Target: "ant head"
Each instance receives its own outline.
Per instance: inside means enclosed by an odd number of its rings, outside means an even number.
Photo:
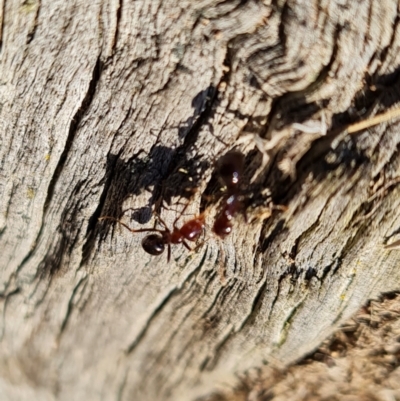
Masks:
[[[146,252],[151,255],[155,256],[159,255],[163,253],[165,248],[165,243],[164,238],[160,235],[154,234],[150,234],[143,238],[142,242],[142,246],[145,252]]]
[[[220,179],[225,186],[229,189],[237,187],[244,168],[244,156],[242,152],[236,151],[230,151],[221,158],[218,164],[219,164],[218,171]]]

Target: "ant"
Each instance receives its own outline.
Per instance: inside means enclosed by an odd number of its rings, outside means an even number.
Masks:
[[[188,204],[186,204],[179,216],[174,221],[172,230],[168,229],[167,224],[158,215],[158,220],[164,228],[162,229],[153,228],[133,229],[124,223],[114,217],[106,216],[100,217],[99,220],[109,219],[117,222],[133,233],[146,232],[154,232],[144,237],[142,241],[142,247],[146,253],[155,256],[161,255],[167,245],[167,260],[169,263],[171,256],[171,244],[183,244],[190,252],[192,249],[186,241],[190,241],[195,242],[200,236],[204,229],[204,215],[202,214],[193,218],[185,223],[179,229],[176,225],[177,222],[187,208]]]
[[[213,231],[217,236],[223,239],[232,231],[234,217],[236,216],[238,212],[242,212],[246,223],[248,222],[246,211],[245,200],[252,197],[252,193],[244,195],[240,187],[244,168],[245,155],[238,151],[230,151],[219,159],[217,167],[217,173],[220,181],[226,189],[226,192],[223,198],[223,205],[214,222]],[[271,204],[267,213],[261,213],[261,216],[271,216],[271,210],[277,210],[286,211],[288,207],[281,205],[275,205]]]
[[[213,227],[213,232],[218,236],[222,238],[226,237],[232,230],[232,220],[238,212],[244,210],[243,200],[240,194],[240,182],[244,167],[244,154],[238,151],[230,151],[221,158],[218,164],[217,170],[220,181],[226,188],[226,193],[223,199],[224,204],[215,221]],[[245,213],[245,219],[247,219]]]

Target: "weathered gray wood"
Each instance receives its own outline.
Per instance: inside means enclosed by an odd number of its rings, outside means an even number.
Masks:
[[[284,367],[313,350],[368,299],[399,288],[398,251],[384,249],[383,244],[399,239],[399,136],[396,120],[350,136],[342,133],[346,124],[386,110],[398,102],[399,34],[397,1],[368,2],[336,1],[317,2],[205,1],[200,2],[152,1],[100,2],[3,2],[0,75],[1,167],[0,194],[1,303],[2,307],[0,388],[7,399],[193,400],[213,393],[222,385],[235,383],[235,374],[266,363]],[[289,210],[246,224],[239,216],[232,234],[223,241],[213,238],[210,228],[218,206],[207,209],[207,240],[195,253],[174,245],[172,261],[148,255],[140,247],[141,237],[97,218],[103,215],[119,216],[133,228],[151,227],[150,215],[162,188],[179,194],[188,178],[182,171],[210,163],[201,173],[198,188],[185,215],[196,214],[213,170],[213,161],[236,145],[249,155],[246,182],[262,161],[254,145],[265,146],[267,165],[253,184],[258,191],[268,188]],[[162,209],[162,217],[171,225],[185,200],[175,196],[171,207]],[[328,133],[313,128],[326,124]]]
[[[400,395],[399,382],[398,356],[399,348],[399,293],[391,293],[369,302],[353,318],[348,321],[331,337],[326,341],[312,354],[298,364],[291,365],[287,369],[281,370],[268,366],[251,370],[242,375],[233,389],[225,388],[223,393],[216,393],[207,401],[238,401],[272,399],[277,401],[290,400],[294,401],[307,399],[314,400],[372,400],[381,401],[398,399]]]

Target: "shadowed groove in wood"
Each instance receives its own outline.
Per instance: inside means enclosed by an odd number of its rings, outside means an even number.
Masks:
[[[88,219],[88,223],[86,231],[86,240],[82,247],[82,259],[81,266],[84,265],[91,255],[96,242],[95,237],[97,233],[96,227],[97,227],[99,217],[101,216],[107,196],[111,183],[112,177],[116,167],[120,154],[109,159],[108,166],[106,173],[103,190],[99,199],[98,205],[91,217]]]
[[[290,330],[290,324],[296,315],[297,309],[298,311],[299,306],[301,306],[303,302],[299,302],[301,303],[295,305],[295,307],[288,311],[289,314],[283,322],[279,332],[278,333],[278,341],[274,343],[274,347],[279,348],[283,346],[287,340],[287,337]]]
[[[23,6],[24,7],[35,7],[36,11],[34,19],[31,30],[30,30],[27,38],[26,45],[29,45],[34,39],[37,27],[39,18],[39,16],[41,9],[41,0],[36,0],[33,4],[32,6],[29,1],[26,1]]]
[[[72,118],[65,144],[64,150],[60,156],[58,163],[51,180],[49,184],[48,190],[43,212],[45,222],[48,208],[53,199],[54,193],[54,189],[58,181],[59,176],[64,167],[66,161],[69,154],[78,128],[83,118],[90,108],[92,101],[96,92],[96,88],[101,76],[102,63],[99,56],[94,66],[92,73],[92,77],[88,85],[87,92],[75,114]],[[51,263],[52,265],[48,273],[53,274],[58,268],[57,264]],[[36,242],[39,242],[42,232],[41,228]],[[63,246],[56,252],[62,254],[64,250]],[[45,262],[44,269],[45,270],[49,269]],[[54,261],[53,256],[48,255],[49,258]]]
[[[399,294],[395,292],[384,294],[377,299],[369,302],[361,308],[355,316],[344,324],[314,352],[306,356],[296,364],[282,370],[273,367],[265,366],[241,376],[235,388],[230,388],[201,399],[201,401],[245,401],[252,397],[274,401],[292,400],[297,401],[307,398],[322,399],[328,398],[337,401],[347,397],[367,399],[382,401],[388,397],[397,398],[400,393],[396,385],[398,378],[398,361],[395,356],[398,350],[396,339],[399,328],[398,308]],[[371,386],[371,377],[375,384]]]
[[[69,318],[71,314],[73,307],[73,303],[76,295],[80,289],[81,286],[86,287],[88,278],[85,276],[80,279],[73,290],[72,295],[71,293],[70,299],[68,303],[68,307],[64,318],[61,325],[60,330],[59,336],[61,336],[64,331],[66,326],[67,326]]]
[[[258,290],[255,295],[251,308],[249,312],[238,328],[237,332],[238,331],[239,331],[247,324],[251,324],[251,322],[255,315],[257,314],[260,307],[260,304],[265,294],[264,294],[267,287],[266,280],[266,278],[264,278]]]
[[[3,44],[4,26],[5,14],[6,4],[6,0],[1,0],[0,5],[0,47],[0,55],[2,54],[3,48]]]
[[[167,295],[158,305],[153,311],[150,317],[148,317],[144,326],[136,337],[134,341],[128,346],[126,350],[126,354],[130,354],[137,347],[141,340],[146,334],[146,332],[150,326],[153,320],[157,318],[162,311],[163,307],[174,297],[179,294],[180,288],[173,288]],[[207,252],[205,252],[197,268],[194,269],[186,278],[186,282],[187,282],[195,275],[200,271],[202,267],[205,262],[207,256]],[[185,283],[182,283],[182,287],[185,284]]]
[[[116,21],[116,25],[113,42],[112,47],[112,53],[115,53],[116,49],[118,49],[118,44],[119,28],[121,24],[121,19],[123,4],[123,0],[118,0],[117,2]]]
[[[18,286],[5,294],[0,294],[0,298],[4,300],[2,318],[2,324],[0,334],[0,341],[2,341],[6,327],[6,323],[5,319],[6,315],[7,304],[10,298],[11,297],[18,294],[21,290]]]

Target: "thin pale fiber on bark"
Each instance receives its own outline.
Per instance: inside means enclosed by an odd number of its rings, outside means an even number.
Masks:
[[[399,290],[399,161],[399,1],[233,1],[104,1],[98,2],[29,0],[22,2],[0,1],[0,308],[0,397],[6,400],[147,400],[282,399],[303,382],[308,399],[332,396],[332,386],[321,387],[318,380],[337,372],[345,380],[361,348],[383,351],[366,335],[357,316],[349,354],[335,354],[325,340],[364,306],[382,300],[383,310],[390,310],[391,294]],[[212,234],[212,226],[224,200],[215,168],[221,156],[234,149],[244,153],[246,162],[240,186],[248,222],[241,213],[235,218],[232,233],[223,240]],[[104,216],[112,216],[133,229],[153,228],[158,213],[169,229],[178,216],[177,227],[203,212],[205,217],[205,234],[192,252],[180,245],[172,245],[170,263],[166,255],[150,256],[140,244],[146,233],[132,233]],[[382,401],[397,396],[389,379],[380,388],[373,373],[366,378],[369,393]],[[340,387],[356,397],[361,379],[351,387]],[[320,353],[327,354],[325,367],[313,364]],[[319,351],[301,364],[294,364],[319,347]],[[394,328],[398,314],[391,312]],[[386,354],[396,355],[394,345]]]

